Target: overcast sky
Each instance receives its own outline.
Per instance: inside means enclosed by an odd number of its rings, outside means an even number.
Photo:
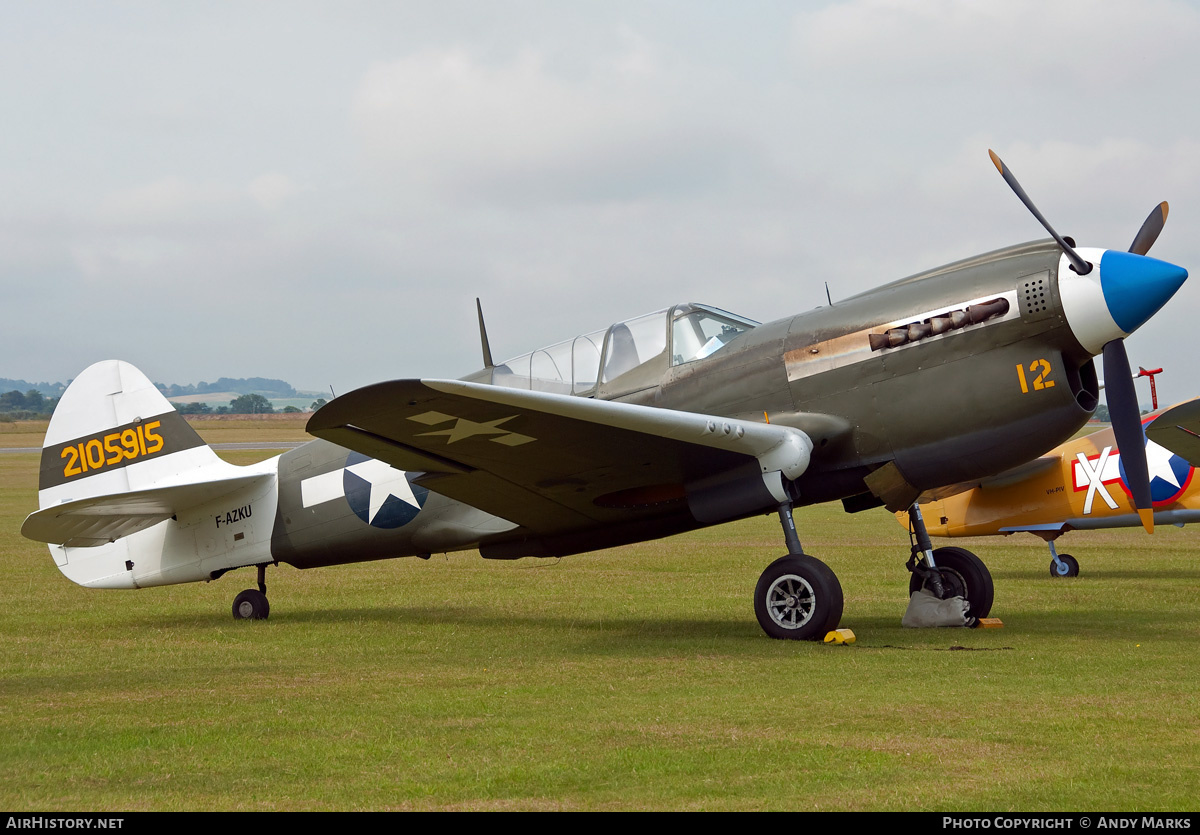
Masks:
[[[847,2],[301,2],[124,3],[11,2],[0,5],[0,265],[5,314],[0,332],[0,376],[63,382],[100,358],[128,359],[157,381],[186,383],[226,376],[278,376],[301,388],[345,390],[387,378],[464,375],[481,365],[473,298],[482,297],[497,360],[680,301],[702,301],[764,321],[822,305],[826,280],[835,299],[962,257],[1045,235],[991,166],[986,149],[995,148],[1057,228],[1085,245],[1126,249],[1150,208],[1169,199],[1172,214],[1152,254],[1200,272],[1200,8],[1177,0],[924,0],[851,0]],[[1128,344],[1133,365],[1164,366],[1159,398],[1177,401],[1200,393],[1200,363],[1193,361],[1199,276]]]

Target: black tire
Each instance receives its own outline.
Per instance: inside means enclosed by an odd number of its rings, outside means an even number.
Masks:
[[[837,577],[828,566],[819,560],[805,555],[789,555],[774,561],[760,576],[755,590],[754,607],[759,624],[769,637],[779,639],[802,640],[822,640],[829,631],[837,628],[843,611],[843,592]]]
[[[933,550],[934,561],[940,571],[946,598],[957,596],[963,596],[969,603],[968,617],[983,618],[989,615],[994,599],[994,587],[991,575],[983,561],[971,552],[959,547],[944,547]],[[910,595],[922,587],[922,579],[915,571],[910,577]]]
[[[1067,578],[1078,577],[1080,568],[1077,560],[1072,555],[1066,554],[1060,554],[1057,559],[1065,565],[1061,566],[1052,560],[1050,564],[1050,573],[1053,578]]]
[[[269,602],[265,594],[256,589],[247,589],[238,594],[233,603],[232,611],[234,619],[241,620],[264,620],[268,618],[270,609]]]

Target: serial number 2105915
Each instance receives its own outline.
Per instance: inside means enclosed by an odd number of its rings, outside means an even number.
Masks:
[[[147,423],[68,446],[61,451],[60,456],[66,461],[62,476],[70,477],[105,468],[159,452],[163,447],[163,438],[153,430],[160,426],[160,420]]]

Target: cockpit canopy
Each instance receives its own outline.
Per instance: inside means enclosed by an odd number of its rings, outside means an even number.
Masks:
[[[623,394],[657,385],[667,368],[701,360],[718,352],[736,337],[760,323],[709,306],[687,303],[633,318],[508,360],[492,368],[491,382],[495,385],[593,397],[600,388],[607,395]]]

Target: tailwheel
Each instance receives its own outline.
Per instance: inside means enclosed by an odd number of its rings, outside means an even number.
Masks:
[[[994,586],[989,570],[980,558],[971,552],[959,547],[943,547],[931,551],[943,589],[942,599],[960,596],[969,602],[968,618],[983,618],[988,616],[994,600]],[[934,591],[927,572],[923,575],[915,571],[910,577],[909,595],[922,588]]]
[[[268,618],[270,608],[268,599],[264,593],[256,589],[247,589],[238,594],[234,601],[232,609],[233,617],[239,620],[264,620]]]
[[[1080,569],[1078,561],[1071,554],[1058,554],[1056,560],[1052,560],[1050,564],[1050,573],[1052,577],[1058,578],[1067,577],[1065,578],[1078,577]]]
[[[799,640],[822,640],[829,631],[837,628],[843,609],[843,594],[839,581],[830,568],[818,559],[803,554],[785,556],[775,561],[762,573],[756,587],[754,602],[756,616],[761,627],[771,638]]]

